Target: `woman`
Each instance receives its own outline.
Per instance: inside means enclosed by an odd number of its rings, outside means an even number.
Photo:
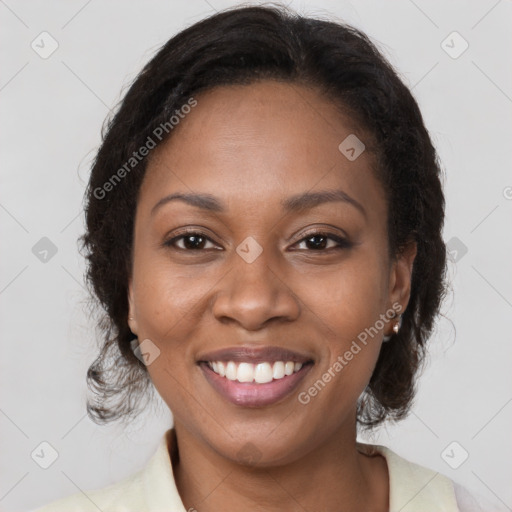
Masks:
[[[444,201],[436,155],[415,100],[388,63],[364,34],[346,25],[301,17],[282,8],[248,7],[227,10],[193,25],[171,39],[137,77],[110,124],[94,163],[87,192],[87,229],[82,241],[87,251],[89,284],[105,312],[103,348],[87,375],[95,394],[88,413],[99,423],[136,416],[146,391],[154,386],[173,413],[174,424],[143,471],[107,488],[75,495],[43,507],[42,511],[182,511],[251,510],[442,511],[474,510],[469,493],[445,476],[405,460],[386,447],[356,442],[357,429],[370,429],[387,420],[399,420],[407,415],[414,393],[415,379],[444,294],[445,248],[442,237]]]

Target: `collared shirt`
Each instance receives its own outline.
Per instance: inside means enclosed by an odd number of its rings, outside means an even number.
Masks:
[[[171,451],[176,448],[175,429],[169,429],[164,434],[156,451],[142,470],[112,485],[84,493],[78,493],[51,503],[32,512],[109,512],[188,512],[184,506],[175,483],[170,455]],[[357,442],[358,451],[371,455],[378,453],[386,459],[389,477],[389,512],[476,512],[502,509],[480,508],[479,503],[466,489],[442,474],[409,461],[384,446]]]

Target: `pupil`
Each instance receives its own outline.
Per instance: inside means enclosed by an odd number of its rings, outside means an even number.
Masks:
[[[326,237],[322,235],[314,235],[307,240],[307,243],[312,242],[312,247],[308,248],[321,249],[326,247]],[[315,242],[313,241],[318,239],[322,239],[321,240],[320,242]]]
[[[189,236],[185,237],[184,241],[186,248],[191,249],[197,249],[201,247],[204,241],[203,238],[204,237],[192,235],[187,235]]]

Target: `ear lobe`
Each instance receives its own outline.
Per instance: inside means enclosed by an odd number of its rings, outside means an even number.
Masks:
[[[406,244],[397,256],[394,263],[391,277],[390,298],[392,303],[399,302],[402,306],[402,311],[405,311],[410,298],[412,277],[413,266],[417,251],[417,246],[416,242],[412,241]]]
[[[130,278],[128,285],[128,298],[129,308],[128,317],[127,321],[131,331],[137,336],[137,323],[136,319],[134,302],[133,295],[133,289],[131,280]]]

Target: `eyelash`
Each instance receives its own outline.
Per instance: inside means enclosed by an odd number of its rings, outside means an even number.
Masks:
[[[336,242],[338,245],[335,247],[329,247],[325,249],[305,249],[309,252],[315,252],[324,253],[336,250],[346,249],[351,247],[351,243],[346,239],[330,233],[321,231],[315,231],[308,233],[294,245],[305,242],[312,237],[320,236]],[[200,237],[211,243],[215,243],[210,238],[200,231],[191,230],[182,233],[166,241],[163,245],[174,250],[190,252],[202,252],[210,249],[188,249],[175,246],[175,243],[179,240],[192,236]]]

